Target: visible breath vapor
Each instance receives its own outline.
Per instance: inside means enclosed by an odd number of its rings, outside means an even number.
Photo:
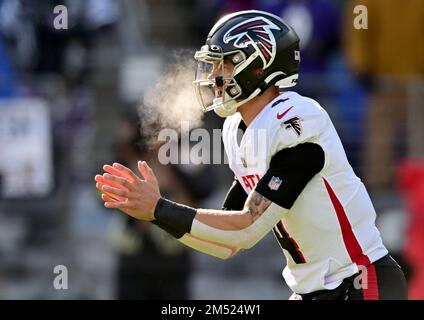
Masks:
[[[194,62],[190,60],[171,64],[168,69],[155,86],[145,94],[142,105],[139,106],[139,111],[142,135],[146,138],[146,143],[151,146],[157,142],[156,138],[160,130],[166,128],[176,130],[179,134],[181,121],[188,121],[191,129],[198,127],[202,125],[203,112],[197,102],[192,82],[194,78]],[[183,53],[179,52],[175,55],[182,56],[187,56],[186,52]]]

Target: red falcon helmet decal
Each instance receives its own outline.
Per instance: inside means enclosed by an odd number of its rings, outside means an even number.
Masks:
[[[272,64],[276,54],[276,42],[272,30],[281,30],[281,28],[269,20],[263,17],[256,17],[242,22],[236,25],[226,32],[223,38],[224,43],[229,43],[230,41],[234,41],[234,46],[238,48],[245,48],[250,45],[254,47],[263,61],[263,68],[265,69]]]

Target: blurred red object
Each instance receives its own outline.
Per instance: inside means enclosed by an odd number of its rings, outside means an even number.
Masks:
[[[397,174],[399,186],[405,197],[409,223],[408,224],[405,242],[404,253],[405,258],[412,267],[412,276],[409,283],[409,299],[415,300],[417,299],[424,300],[424,161],[407,160],[400,164]]]

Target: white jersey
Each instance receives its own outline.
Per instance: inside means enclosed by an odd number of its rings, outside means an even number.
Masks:
[[[326,111],[315,101],[291,91],[282,94],[271,102],[261,111],[247,128],[239,145],[237,138],[238,127],[242,120],[239,112],[226,119],[223,129],[223,140],[230,167],[246,192],[250,193],[269,168],[270,160],[278,151],[308,142],[320,145],[325,152],[325,161],[323,169],[310,180],[289,211],[283,210],[281,220],[274,228],[274,233],[282,248],[287,260],[283,275],[288,285],[294,292],[302,294],[325,289],[333,289],[340,285],[343,279],[357,273],[362,266],[366,266],[385,256],[388,252],[383,243],[379,232],[375,225],[376,214],[372,203],[362,182],[355,174],[348,161],[340,139]]]

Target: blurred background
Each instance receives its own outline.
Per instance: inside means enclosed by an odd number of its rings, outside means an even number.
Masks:
[[[282,17],[295,28],[301,38],[302,58],[299,84],[294,90],[318,100],[331,116],[343,142],[352,166],[367,186],[378,213],[377,223],[386,245],[406,272],[411,299],[424,299],[424,44],[420,40],[424,31],[424,0],[370,0],[354,1],[332,0],[207,0],[0,0],[0,299],[287,299],[291,293],[280,276],[286,262],[271,233],[253,248],[225,261],[186,249],[156,226],[128,219],[123,214],[105,209],[95,187],[94,175],[102,172],[102,165],[118,161],[134,168],[137,159],[147,159],[158,175],[163,195],[192,206],[219,208],[233,177],[226,165],[161,165],[157,159],[158,146],[148,144],[150,135],[139,128],[140,121],[152,122],[143,110],[146,95],[161,96],[170,90],[191,88],[190,80],[163,76],[178,63],[184,63],[183,70],[191,72],[192,53],[204,43],[207,33],[219,17],[227,13],[247,9],[265,10]],[[356,29],[354,7],[363,4],[368,10],[367,29]],[[205,115],[201,126],[211,132],[222,125],[222,120],[210,113]],[[59,12],[53,9],[61,4],[67,9],[67,29],[54,28]],[[68,281],[55,290],[55,266],[66,266]],[[171,95],[166,101],[170,109],[173,99]]]

